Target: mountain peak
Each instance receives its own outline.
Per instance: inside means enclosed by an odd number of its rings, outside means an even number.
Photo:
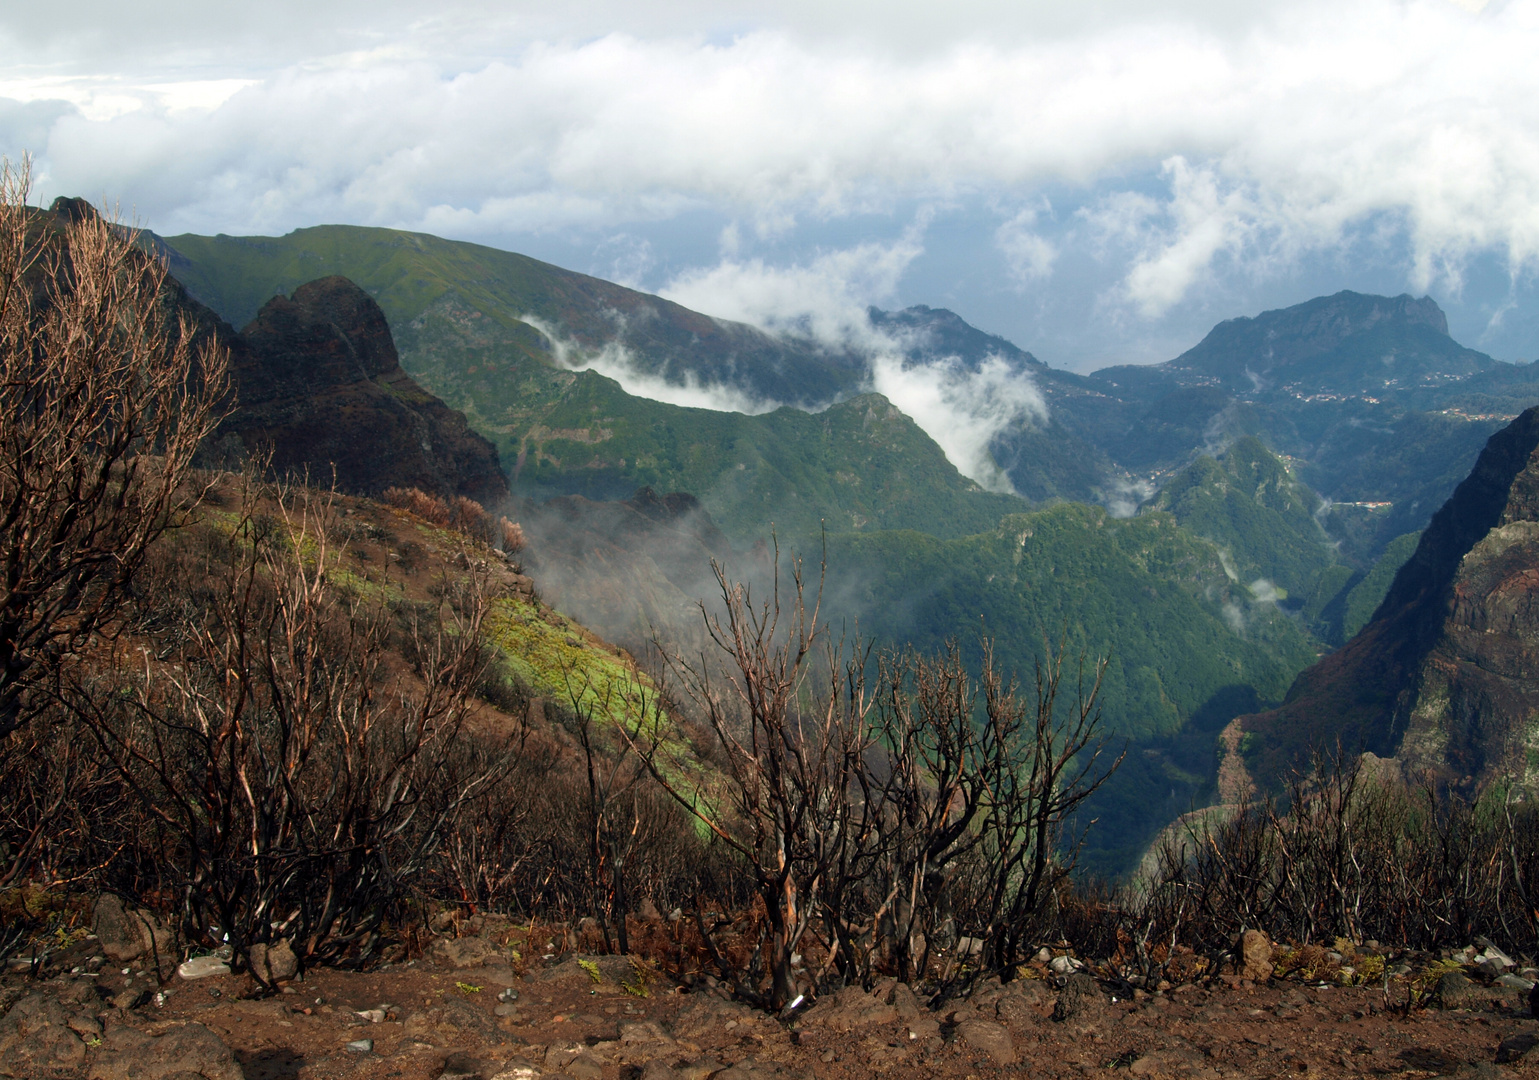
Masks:
[[[1497,361],[1460,345],[1449,336],[1446,315],[1430,297],[1387,297],[1344,291],[1285,308],[1221,322],[1200,343],[1159,369],[1180,381],[1216,383],[1245,394],[1274,390],[1305,392],[1368,393],[1441,383],[1491,369]]]

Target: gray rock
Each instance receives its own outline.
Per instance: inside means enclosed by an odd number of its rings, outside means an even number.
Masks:
[[[604,1073],[603,1062],[590,1052],[584,1052],[579,1054],[566,1064],[563,1070],[573,1080],[602,1080]]]
[[[357,1053],[368,1053],[372,1052],[374,1044],[372,1039],[359,1039],[347,1042],[345,1045],[345,1049],[350,1052]]]
[[[438,1021],[440,1030],[445,1030],[460,1034],[467,1034],[488,1042],[495,1041],[498,1033],[496,1021],[488,1011],[462,998],[446,995],[440,1005],[441,1017]]]
[[[14,1003],[0,1023],[0,1076],[34,1079],[73,1077],[86,1060],[86,1046],[69,1027],[69,1016],[59,1002],[41,993],[31,993]]]
[[[1506,1080],[1513,1075],[1509,1070],[1488,1062],[1478,1062],[1461,1065],[1455,1072],[1446,1075],[1458,1080]]]
[[[1434,994],[1435,1001],[1442,1009],[1454,1009],[1464,1007],[1477,999],[1478,995],[1475,986],[1468,977],[1457,971],[1445,972],[1439,979]]]
[[[1272,944],[1265,934],[1258,930],[1250,929],[1241,934],[1238,951],[1241,965],[1240,975],[1244,978],[1260,982],[1270,979],[1274,969],[1271,959]]]
[[[540,1069],[523,1057],[516,1057],[504,1063],[500,1070],[493,1076],[491,1080],[538,1080],[542,1074]]]
[[[715,1074],[712,1080],[804,1080],[809,1076],[805,1072],[771,1061],[760,1061],[750,1056]]]
[[[894,1008],[899,1018],[907,1021],[919,1016],[925,1011],[911,987],[904,983],[894,983],[886,997],[886,1002]]]
[[[488,966],[503,967],[506,963],[501,950],[491,942],[479,937],[437,938],[430,950],[434,958],[456,969]]]
[[[982,1020],[968,1020],[958,1025],[957,1037],[970,1046],[987,1054],[996,1065],[1007,1066],[1015,1064],[1017,1057],[1013,1042],[1005,1028],[998,1024]]]
[[[1525,994],[1534,988],[1535,982],[1517,975],[1503,974],[1496,981],[1496,985],[1511,989],[1519,990]]]
[[[174,935],[156,921],[153,915],[147,911],[127,908],[116,894],[105,893],[99,897],[93,911],[92,928],[97,937],[101,950],[109,959],[122,963],[148,956],[171,957],[174,953]]]
[[[866,994],[860,986],[850,986],[842,989],[829,1001],[822,1002],[808,1014],[809,1022],[818,1023],[840,1033],[871,1025],[896,1021],[900,1018],[897,1008],[876,996]]]
[[[634,1044],[671,1043],[672,1041],[655,1022],[648,1021],[637,1021],[618,1023],[619,1042],[626,1045]]]
[[[177,975],[184,980],[195,980],[208,977],[227,975],[231,973],[230,965],[215,955],[210,955],[191,958],[178,966]]]

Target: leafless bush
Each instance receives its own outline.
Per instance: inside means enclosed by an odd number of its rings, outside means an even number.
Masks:
[[[135,235],[91,212],[61,224],[26,207],[29,169],[0,164],[0,737],[7,735],[48,699],[32,692],[56,675],[60,662],[113,622],[152,542],[181,521],[200,493],[185,487],[194,453],[220,419],[226,394],[227,354],[207,341],[196,343],[197,328],[187,316],[175,316],[165,301],[166,267],[137,248]]]
[[[1017,962],[1073,868],[1073,846],[1063,844],[1066,819],[1111,770],[1100,766],[1097,699],[1102,665],[1095,666],[1067,722],[1058,713],[1063,651],[1050,648],[1038,669],[1036,709],[1027,708],[996,670],[988,646],[976,690],[954,648],[936,661],[906,654],[881,658],[879,693],[866,690],[867,653],[827,637],[794,563],[791,590],[783,607],[777,577],[772,595],[755,607],[746,587],[728,581],[718,566],[722,620],[706,614],[706,629],[719,655],[671,659],[671,670],[709,729],[723,777],[718,787],[690,778],[678,751],[668,752],[659,721],[635,724],[631,734],[654,778],[740,858],[762,905],[761,937],[751,970],[737,973],[739,992],[780,1010],[798,993],[794,955],[809,934],[826,959],[816,981],[868,982],[878,961],[909,981],[927,972],[931,951],[953,949],[965,935],[982,944],[967,972],[1007,970]]]
[[[1145,974],[1178,947],[1188,947],[1218,963],[1243,929],[1260,929],[1274,939],[1301,944],[1377,940],[1404,948],[1464,947],[1481,934],[1500,939],[1511,949],[1539,952],[1539,916],[1531,889],[1539,864],[1539,810],[1506,787],[1494,788],[1472,803],[1429,782],[1414,787],[1381,771],[1369,772],[1361,758],[1338,754],[1316,756],[1312,769],[1294,779],[1283,807],[1272,801],[1206,812],[1166,836],[1152,878],[1127,910],[1134,963]]]
[[[510,521],[507,517],[502,517],[499,522],[499,528],[502,550],[508,554],[515,554],[523,549],[526,544],[525,535],[520,524]]]
[[[475,760],[465,769],[458,738],[481,664],[480,602],[439,605],[435,624],[414,626],[416,670],[393,669],[389,659],[390,615],[382,601],[346,595],[330,584],[332,510],[329,497],[302,489],[264,489],[248,479],[238,522],[229,534],[222,561],[202,568],[213,592],[200,620],[162,663],[146,656],[140,676],[129,683],[102,675],[81,682],[70,700],[156,827],[164,868],[179,889],[184,929],[208,943],[226,938],[242,961],[253,944],[287,937],[305,963],[370,955],[389,905],[437,856],[459,813],[497,779],[503,759]],[[274,507],[270,519],[257,513],[264,500]]]
[[[135,807],[124,784],[93,741],[82,738],[73,718],[56,706],[41,711],[26,725],[6,737],[7,745],[0,761],[0,891],[28,881],[40,887],[58,889],[93,880],[116,856],[133,846]]]
[[[443,498],[414,487],[390,487],[381,494],[381,502],[405,511],[430,524],[455,530],[468,537],[490,544],[501,543],[504,551],[512,554],[523,548],[524,540],[520,526],[501,517],[495,524],[481,503],[459,494]]]

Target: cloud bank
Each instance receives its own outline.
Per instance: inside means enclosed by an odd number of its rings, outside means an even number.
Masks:
[[[1471,254],[1496,251],[1520,274],[1539,256],[1539,28],[1537,0],[1457,5],[1446,0],[1350,0],[1345,3],[1248,6],[1236,25],[1211,4],[1172,5],[1156,18],[1115,3],[1032,36],[1024,18],[985,38],[980,7],[926,48],[909,35],[862,37],[851,18],[824,27],[808,5],[794,6],[783,27],[747,6],[711,21],[700,4],[658,9],[659,37],[632,30],[582,38],[580,30],[623,22],[615,5],[584,5],[565,27],[527,8],[485,23],[479,51],[474,8],[413,24],[409,5],[386,5],[374,34],[331,34],[334,56],[295,58],[242,22],[260,62],[216,70],[209,42],[182,42],[174,70],[12,74],[0,86],[0,148],[36,151],[41,191],[119,197],[159,231],[273,232],[324,221],[400,226],[477,239],[668,219],[709,207],[764,237],[795,223],[888,212],[902,200],[994,199],[1002,208],[996,243],[1023,288],[1053,274],[1058,250],[1019,206],[1038,206],[1044,184],[1098,191],[1080,218],[1124,259],[1115,298],[1141,318],[1159,317],[1230,260],[1255,269],[1340,243],[1344,231],[1369,219],[1388,221],[1406,238],[1409,281],[1458,288]],[[16,14],[3,27],[8,41],[65,47]],[[705,293],[714,274],[757,272],[751,257],[688,282]],[[1120,191],[1117,178],[1152,171],[1160,182]]]

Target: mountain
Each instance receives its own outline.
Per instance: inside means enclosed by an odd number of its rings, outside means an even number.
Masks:
[[[1336,560],[1326,535],[1314,515],[1322,503],[1317,495],[1291,475],[1285,464],[1253,436],[1245,436],[1216,458],[1205,454],[1172,478],[1149,505],[1152,509],[1168,511],[1186,528],[1218,545],[1227,555],[1236,579],[1250,584],[1253,590],[1300,596],[1314,587],[1322,572]]]
[[[510,492],[492,444],[469,429],[464,416],[425,391],[402,370],[383,311],[367,294],[343,277],[328,277],[302,285],[289,297],[272,297],[238,336],[222,329],[231,350],[231,370],[237,405],[218,433],[227,451],[236,440],[246,455],[271,452],[271,467],[280,474],[307,471],[314,482],[326,484],[333,480],[342,491],[373,496],[392,486],[463,495],[493,506],[506,500]]]
[[[752,327],[699,314],[667,300],[506,251],[399,230],[344,226],[300,229],[281,237],[181,236],[157,238],[174,274],[192,293],[236,326],[244,326],[271,297],[323,276],[344,275],[362,286],[384,309],[409,371],[454,404],[453,387],[437,385],[434,372],[456,372],[475,385],[497,370],[517,371],[525,360],[549,365],[560,348],[579,355],[620,349],[637,370],[683,385],[686,373],[700,383],[730,385],[773,401],[819,405],[856,388],[866,372],[858,358],[796,337],[776,337]]]
[[[1298,478],[1334,503],[1375,504],[1332,509],[1324,522],[1349,559],[1370,563],[1393,538],[1421,528],[1469,469],[1488,436],[1539,397],[1539,370],[1499,362],[1450,338],[1445,315],[1430,298],[1385,297],[1343,292],[1286,308],[1220,323],[1196,346],[1171,361],[1150,367],[1107,367],[1089,377],[1117,402],[1100,408],[1104,425],[1096,439],[1116,464],[1159,485],[1203,449],[1252,435],[1289,459]]]
[[[1284,309],[1220,322],[1199,344],[1160,368],[1169,378],[1182,385],[1217,384],[1234,394],[1270,390],[1294,394],[1394,394],[1417,388],[1435,388],[1498,368],[1497,360],[1459,345],[1449,336],[1446,316],[1430,297],[1381,297],[1345,291]]]
[[[1101,819],[1087,839],[1086,868],[1116,874],[1136,861],[1161,826],[1209,797],[1215,768],[1214,736],[1234,715],[1279,700],[1294,674],[1316,658],[1317,650],[1293,619],[1230,580],[1218,548],[1186,531],[1169,513],[1155,511],[1119,521],[1100,507],[1063,504],[1006,518],[987,533],[947,541],[907,531],[829,537],[828,568],[837,603],[830,607],[872,639],[931,651],[956,638],[973,661],[980,635],[992,637],[1001,667],[1030,684],[1035,659],[1064,636],[1071,660],[1109,658],[1100,698],[1113,753],[1128,745],[1131,755],[1089,813]]]
[[[1298,761],[1311,746],[1364,750],[1395,759],[1410,778],[1429,773],[1460,786],[1475,787],[1506,777],[1532,784],[1539,763],[1539,663],[1539,459],[1539,408],[1528,410],[1490,439],[1474,468],[1428,525],[1367,626],[1342,649],[1300,674],[1282,707],[1235,721],[1249,748],[1245,758],[1252,774],[1266,781]]]

